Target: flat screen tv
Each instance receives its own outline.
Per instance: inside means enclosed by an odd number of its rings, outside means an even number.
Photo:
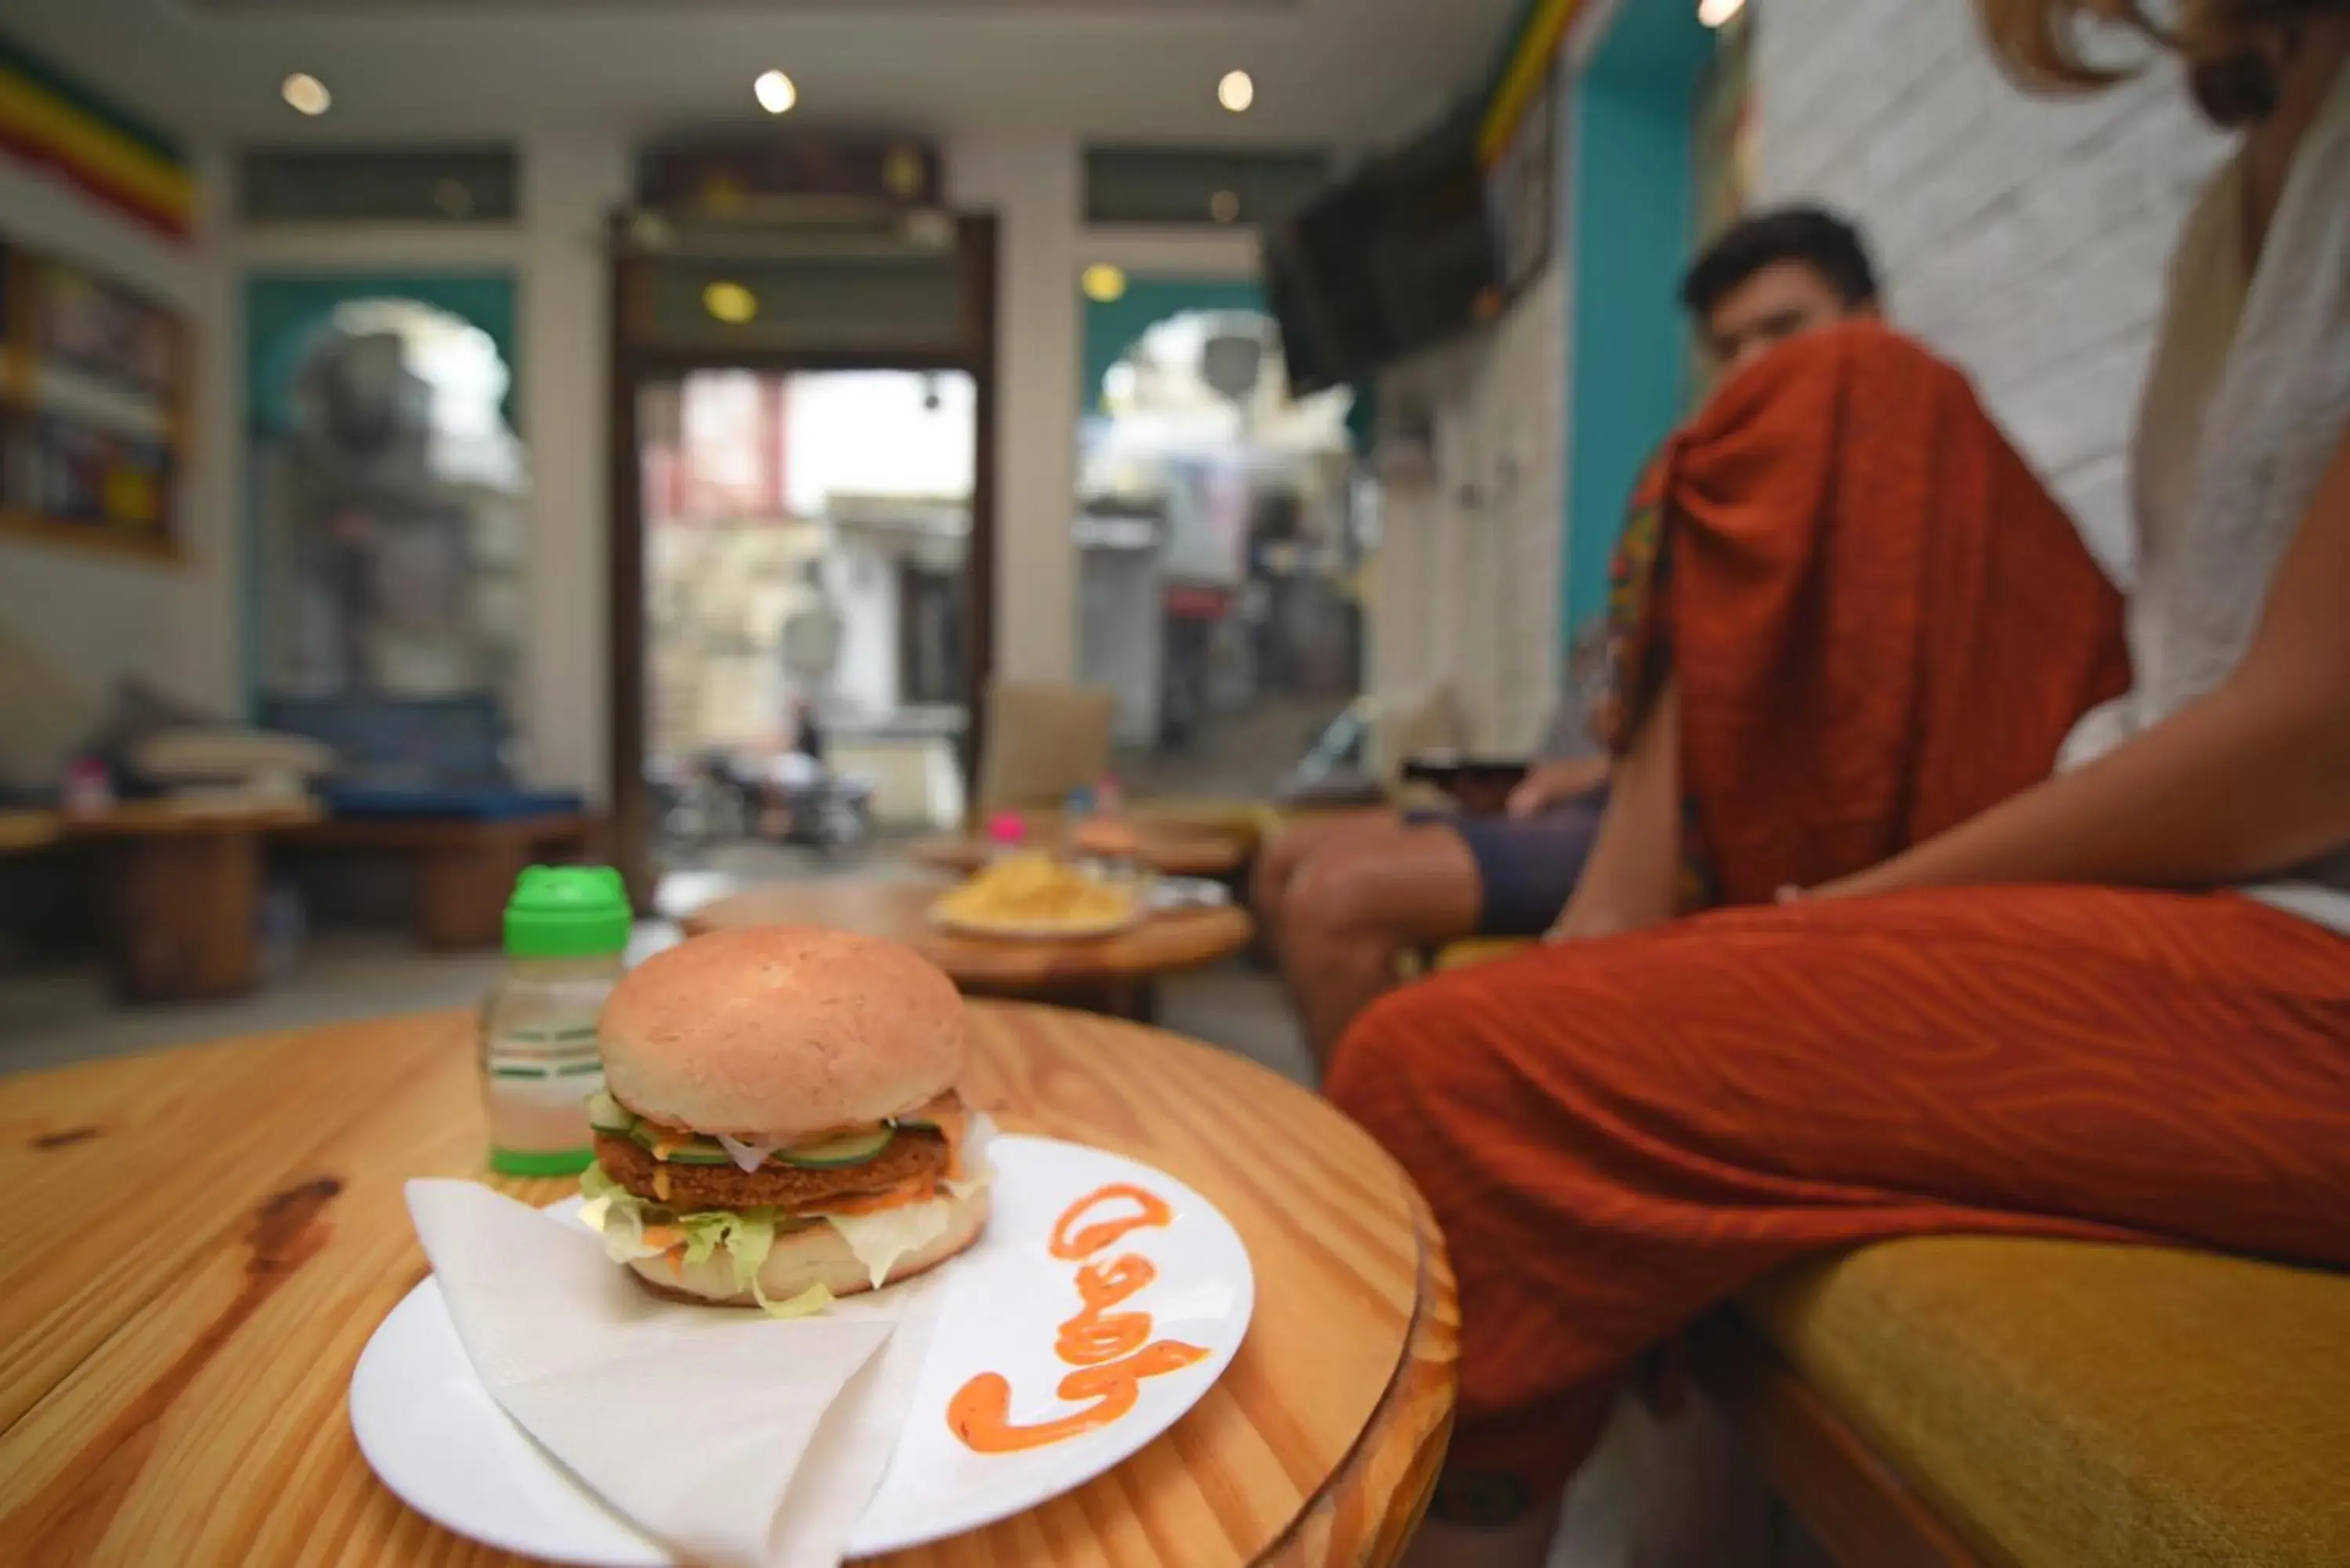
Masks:
[[[1502,258],[1476,147],[1477,116],[1464,109],[1401,150],[1374,160],[1266,235],[1263,265],[1269,300],[1281,327],[1293,389],[1301,393],[1354,380],[1489,317],[1499,306],[1503,281]]]

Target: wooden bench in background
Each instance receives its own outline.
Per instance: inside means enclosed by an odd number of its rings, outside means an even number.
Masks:
[[[76,813],[0,811],[0,855],[83,854],[101,884],[100,928],[112,983],[120,997],[138,1002],[180,1002],[233,997],[252,990],[261,975],[256,926],[263,880],[264,836],[299,826],[314,819],[317,809],[307,801],[140,800]]]
[[[517,877],[531,863],[588,860],[600,849],[601,819],[588,815],[573,814],[504,820],[355,818],[327,819],[273,835],[274,841],[291,848],[359,852],[395,856],[414,863],[411,920],[420,943],[433,950],[458,950],[496,947],[502,940],[504,910]]]

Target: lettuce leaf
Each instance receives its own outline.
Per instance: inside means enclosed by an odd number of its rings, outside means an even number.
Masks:
[[[836,1229],[860,1264],[868,1270],[873,1288],[883,1286],[892,1267],[902,1257],[920,1251],[948,1231],[952,1211],[946,1202],[934,1200],[891,1209],[868,1215],[825,1214],[822,1218]]]
[[[758,1286],[758,1273],[772,1251],[778,1230],[777,1211],[771,1207],[681,1213],[629,1191],[596,1164],[581,1176],[581,1220],[600,1233],[608,1257],[622,1264],[663,1253],[668,1248],[647,1242],[646,1231],[662,1225],[678,1231],[688,1264],[704,1263],[723,1248],[728,1254],[736,1288],[750,1291],[762,1307],[775,1315],[806,1316],[824,1312],[832,1298],[827,1291],[819,1300],[816,1289],[780,1304],[769,1302]]]
[[[995,1172],[986,1158],[986,1146],[997,1132],[994,1124],[984,1113],[972,1113],[960,1152],[960,1165],[963,1174],[961,1178],[947,1179],[941,1183],[957,1200],[966,1199],[993,1182]]]
[[[795,1319],[821,1315],[828,1311],[836,1298],[827,1286],[821,1282],[813,1285],[806,1292],[785,1302],[772,1302],[758,1289],[754,1279],[752,1288],[754,1298],[769,1317],[780,1320]]]
[[[775,1207],[681,1212],[629,1191],[598,1165],[591,1165],[580,1179],[581,1220],[600,1234],[609,1258],[623,1264],[663,1254],[669,1247],[647,1241],[647,1231],[664,1227],[675,1231],[688,1264],[702,1264],[723,1249],[727,1253],[737,1289],[747,1291],[769,1315],[785,1319],[821,1314],[836,1298],[821,1283],[785,1302],[771,1301],[761,1289],[758,1277],[779,1233],[818,1220],[833,1225],[879,1289],[900,1258],[921,1250],[946,1231],[951,1220],[949,1204],[937,1200],[887,1210],[869,1215],[820,1215],[801,1222],[783,1217]],[[975,1118],[962,1149],[963,1178],[941,1184],[959,1200],[992,1183],[995,1174],[984,1158],[984,1146],[994,1128],[983,1116]]]
[[[590,1165],[581,1177],[580,1189],[584,1201],[578,1215],[581,1220],[601,1235],[608,1255],[616,1262],[627,1263],[659,1254],[665,1249],[648,1244],[643,1237],[649,1216],[654,1206],[629,1192],[597,1165]]]

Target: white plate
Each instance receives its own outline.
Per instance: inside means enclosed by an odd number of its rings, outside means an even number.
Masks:
[[[1194,1190],[1147,1166],[1104,1151],[1051,1139],[1003,1136],[987,1146],[999,1177],[993,1216],[982,1241],[948,1266],[947,1293],[904,1435],[847,1552],[853,1558],[906,1549],[990,1524],[1082,1484],[1125,1459],[1177,1421],[1221,1376],[1242,1343],[1253,1308],[1253,1276],[1243,1243],[1224,1217]],[[435,1280],[428,1278],[398,1304],[372,1335],[353,1373],[348,1407],[359,1447],[385,1485],[421,1513],[456,1532],[503,1549],[559,1562],[625,1568],[660,1568],[678,1561],[604,1507],[556,1464],[493,1401],[466,1358]],[[1051,1258],[1047,1244],[1056,1220],[1079,1198],[1118,1182],[1140,1186],[1165,1199],[1173,1211],[1168,1227],[1130,1231],[1114,1249],[1150,1259],[1159,1275],[1126,1309],[1151,1313],[1155,1334],[1208,1349],[1206,1359],[1171,1374],[1143,1379],[1138,1407],[1104,1428],[1051,1446],[1007,1455],[979,1455],[962,1445],[945,1423],[949,1397],[975,1374],[998,1371],[1013,1385],[1012,1420],[1024,1425],[1066,1413],[1053,1391],[1068,1368],[1053,1352],[1057,1326],[1078,1310],[1074,1264]],[[568,1216],[576,1199],[554,1208]]]
[[[1154,910],[1168,911],[1227,907],[1232,902],[1231,888],[1223,884],[1206,878],[1167,877],[1154,879],[1148,896],[1149,904]]]

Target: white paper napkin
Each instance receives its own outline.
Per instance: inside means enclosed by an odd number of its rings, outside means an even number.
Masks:
[[[943,1291],[938,1274],[837,1303],[826,1316],[778,1322],[754,1312],[660,1301],[607,1257],[598,1236],[472,1182],[416,1179],[406,1184],[409,1209],[472,1365],[499,1405],[575,1477],[644,1532],[691,1562],[764,1568],[834,1568],[880,1480],[905,1422]]]

